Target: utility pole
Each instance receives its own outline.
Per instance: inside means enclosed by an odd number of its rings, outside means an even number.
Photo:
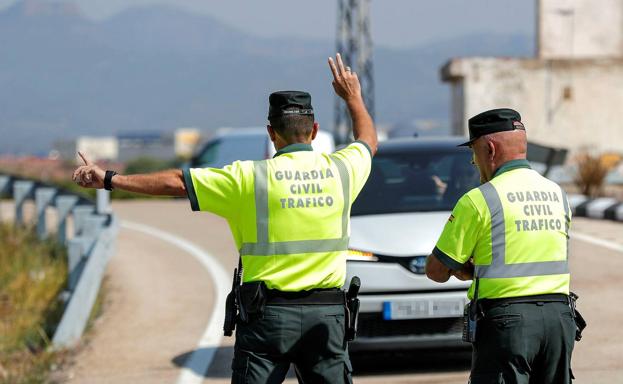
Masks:
[[[373,61],[372,57],[373,49],[370,26],[369,0],[338,0],[338,17],[336,33],[336,50],[341,53],[346,65],[350,66],[357,74],[361,83],[363,100],[373,120],[375,115],[374,90]],[[351,123],[346,106],[342,100],[336,96],[334,114],[334,134],[337,144],[347,143],[352,137],[352,130]]]

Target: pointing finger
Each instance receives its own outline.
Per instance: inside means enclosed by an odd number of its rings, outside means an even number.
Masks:
[[[92,165],[92,163],[83,153],[79,151],[78,153],[79,155],[82,159],[86,166],[87,165]]]

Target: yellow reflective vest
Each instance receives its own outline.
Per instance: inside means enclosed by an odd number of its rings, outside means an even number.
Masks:
[[[475,278],[479,279],[478,298],[493,298],[514,297],[556,293],[568,294],[570,277],[568,266],[568,236],[571,214],[566,196],[561,187],[532,170],[526,160],[514,160],[505,164],[497,171],[492,180],[468,192],[457,203],[432,253],[443,263],[455,271],[472,258],[475,267]],[[472,284],[468,296],[473,299],[476,284]]]
[[[345,148],[332,154],[315,153],[309,144],[293,144],[279,150],[273,159],[257,161],[238,161],[221,169],[209,168],[196,168],[184,170],[184,178],[192,209],[212,212],[227,219],[242,260],[244,282],[264,281],[268,288],[284,291],[299,291],[317,288],[335,288],[344,286],[346,259],[349,239],[350,207],[367,180],[371,165],[371,151],[364,142],[354,142]]]

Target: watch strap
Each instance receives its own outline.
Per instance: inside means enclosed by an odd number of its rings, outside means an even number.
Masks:
[[[112,170],[106,170],[104,180],[104,189],[110,191],[114,190],[113,189],[112,184],[112,177],[118,173]]]

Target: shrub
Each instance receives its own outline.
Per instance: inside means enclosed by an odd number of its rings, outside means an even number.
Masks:
[[[605,180],[608,173],[616,165],[618,161],[612,154],[594,155],[587,152],[583,152],[576,156],[577,166],[577,171],[574,180],[576,185],[584,195],[591,197],[599,196],[602,193]]]

